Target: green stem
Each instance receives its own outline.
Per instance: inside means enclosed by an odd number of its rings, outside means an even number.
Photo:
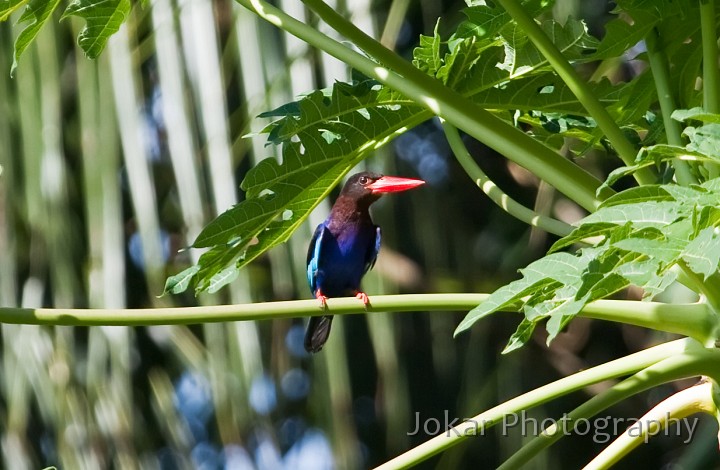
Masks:
[[[648,59],[654,80],[668,143],[677,146],[683,146],[680,123],[672,118],[672,112],[677,108],[670,83],[669,67],[666,55],[659,45],[660,40],[656,30],[652,29],[646,37]],[[685,186],[697,182],[691,172],[688,164],[680,159],[673,159],[673,165],[678,183]]]
[[[719,53],[718,48],[716,32],[715,11],[715,0],[700,0],[700,12],[703,53],[703,96],[704,110],[710,113],[720,114],[720,75],[718,69],[717,62]]]
[[[712,383],[707,380],[696,385],[680,391],[670,396],[644,415],[638,421],[595,457],[584,468],[588,470],[594,470],[607,469],[613,466],[634,449],[643,443],[647,443],[650,436],[657,435],[662,429],[667,429],[670,424],[699,412],[707,413],[714,416],[717,411],[712,396]],[[651,428],[654,423],[655,428]]]
[[[600,394],[595,396],[563,417],[561,426],[551,426],[524,446],[509,459],[500,468],[506,470],[520,468],[540,452],[574,430],[575,423],[591,418],[611,406],[625,399],[656,386],[679,379],[702,375],[712,375],[717,376],[720,368],[720,351],[716,349],[705,349],[697,343],[688,343],[687,349],[676,355],[668,357],[644,369]]]
[[[240,4],[275,25],[335,57],[358,70],[403,94],[527,169],[565,194],[587,210],[594,211],[600,202],[594,194],[600,184],[598,180],[583,169],[558,155],[555,151],[498,118],[460,94],[446,87],[439,81],[425,74],[365,34],[320,1],[310,0],[305,2],[334,28],[383,64],[379,64],[343,45],[262,0],[235,0]],[[603,193],[604,198],[610,193]]]
[[[370,297],[371,304],[367,309],[354,297],[327,299],[327,309],[321,309],[317,300],[301,300],[213,306],[133,309],[75,309],[53,308],[0,308],[0,323],[81,326],[119,325],[136,326],[186,324],[291,318],[329,314],[335,315],[380,312],[457,311],[469,311],[488,298],[489,294],[450,293],[446,294],[421,294],[379,295]],[[676,334],[686,335],[704,342],[715,324],[713,310],[703,303],[683,304],[613,300],[598,300],[585,306],[579,316],[635,325]]]
[[[372,312],[455,311],[470,310],[487,299],[488,294],[415,294],[370,296],[371,303],[367,309],[354,297],[327,299],[327,309],[322,309],[317,299],[211,306],[167,308],[121,309],[10,308],[0,308],[0,323],[21,324],[41,324],[79,326],[117,325],[132,326],[163,325],[256,320],[264,320],[333,314],[356,314]]]
[[[692,340],[684,339],[663,344],[577,373],[546,385],[507,401],[476,416],[440,434],[378,467],[376,470],[405,469],[415,465],[461,442],[468,437],[476,435],[521,410],[527,410],[578,390],[595,383],[637,372],[665,359],[676,356],[697,343]]]
[[[569,235],[574,228],[569,224],[536,212],[524,206],[511,198],[500,189],[482,170],[476,163],[463,142],[456,128],[443,120],[442,125],[451,148],[456,158],[470,178],[474,180],[477,186],[498,206],[514,217],[532,226],[538,227],[550,233],[563,237]]]
[[[516,0],[497,0],[543,55],[588,112],[595,120],[622,160],[627,165],[631,165],[635,161],[637,150],[625,136],[620,128],[593,92],[590,85],[580,77],[573,67],[565,58],[562,53],[534,20]],[[651,184],[655,182],[655,178],[649,170],[645,170],[635,173],[636,180],[641,184]]]

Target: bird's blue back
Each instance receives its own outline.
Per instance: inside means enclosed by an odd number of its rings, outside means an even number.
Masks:
[[[360,289],[360,282],[363,275],[374,265],[380,246],[381,235],[380,228],[370,223],[356,223],[334,224],[329,218],[317,227],[310,244],[307,262],[307,276],[311,291],[315,295],[318,289],[326,296],[333,297],[352,295]]]

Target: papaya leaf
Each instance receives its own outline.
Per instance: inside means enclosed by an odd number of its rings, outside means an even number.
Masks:
[[[720,115],[718,114],[707,112],[702,107],[697,107],[690,109],[680,109],[673,111],[671,118],[683,122],[691,120],[696,120],[707,123],[713,123],[720,124]]]
[[[690,142],[687,146],[688,150],[710,157],[710,161],[714,160],[716,163],[720,163],[720,124],[716,123],[709,123],[697,128],[693,127],[686,127],[682,133],[688,136]]]
[[[634,227],[638,228],[651,227],[662,227],[670,224],[679,218],[684,215],[680,207],[673,201],[648,201],[646,202],[630,203],[621,205],[606,207],[602,208],[583,219],[583,224],[591,223],[606,222],[620,225],[628,223],[632,223]]]
[[[617,6],[613,12],[618,16],[606,24],[604,36],[598,47],[597,52],[593,55],[593,59],[603,59],[620,56],[646,37],[653,28],[660,27],[662,22],[666,21],[669,25],[681,18],[691,9],[691,3],[687,0],[617,0]],[[676,25],[674,29],[679,29]]]
[[[79,34],[78,43],[88,58],[93,59],[97,58],[104,48],[111,35],[116,33],[129,14],[131,7],[131,0],[73,0],[64,12],[61,19],[71,16],[77,16],[86,20],[86,25]]]
[[[709,162],[720,163],[720,162],[711,156],[698,150],[688,145],[687,148],[665,144],[660,144],[642,148],[635,161],[632,165],[619,167],[611,172],[604,183],[598,189],[598,193],[607,187],[612,185],[623,177],[630,175],[641,169],[651,167],[659,167],[664,163],[677,158],[689,162]],[[697,146],[711,144],[714,140],[714,136],[707,134],[703,134],[697,136]]]
[[[499,87],[488,88],[473,95],[472,100],[489,109],[505,109],[543,112],[543,114],[556,113],[571,115],[584,116],[586,111],[573,93],[561,79],[552,73],[543,73],[513,80]],[[613,86],[607,79],[595,85],[596,95],[600,101],[609,105],[616,103],[621,93],[622,86]],[[594,127],[594,120],[590,123],[587,119],[583,122],[590,127]],[[557,133],[568,129],[557,128]]]
[[[468,313],[455,331],[455,335],[467,329],[480,319],[488,315],[513,305],[532,292],[550,286],[560,286],[565,283],[571,283],[580,277],[575,268],[576,257],[566,253],[554,253],[532,263],[520,271],[524,277],[497,290],[484,302]]]
[[[29,0],[0,0],[0,21],[4,21],[8,19],[11,14],[25,4]]]
[[[207,292],[211,294],[216,292],[239,277],[239,270],[235,266],[231,266],[224,269],[213,276],[208,282]]]
[[[495,2],[489,2],[480,1],[476,2],[467,2],[469,7],[463,10],[463,13],[467,19],[459,25],[453,37],[464,38],[474,36],[480,41],[484,40],[493,41],[503,28],[507,27],[511,19],[510,15],[506,12],[504,8]],[[552,8],[553,2],[541,0],[531,0],[522,2],[522,6],[528,13],[534,17],[548,11]]]
[[[663,186],[657,185],[644,185],[631,188],[621,192],[614,194],[601,203],[601,208],[624,204],[635,203],[639,203],[647,201],[670,201],[674,198],[665,190]]]
[[[545,34],[552,39],[555,45],[569,61],[587,60],[588,56],[597,49],[598,43],[597,39],[588,34],[586,26],[582,21],[570,19],[563,25],[553,20],[544,21],[541,26]],[[498,66],[509,73],[511,77],[527,74],[528,70],[535,70],[548,65],[546,58],[528,38],[525,32],[514,23],[510,24],[503,33],[505,41],[505,61]]]
[[[505,348],[503,349],[502,354],[507,354],[523,346],[531,337],[537,323],[524,318],[513,334],[510,338]]]
[[[583,224],[574,230],[568,235],[555,242],[550,248],[549,253],[552,253],[567,247],[576,243],[582,242],[594,237],[607,237],[618,228],[617,224],[609,222],[599,222],[597,223],[591,223]]]
[[[498,289],[485,302],[469,312],[458,328],[456,334],[488,314],[507,308],[520,309],[526,316],[508,342],[506,352],[516,349],[527,341],[538,323],[546,321],[547,341],[552,341],[589,302],[608,297],[630,285],[643,288],[643,300],[649,300],[675,282],[677,274],[671,267],[682,262],[692,271],[706,278],[717,273],[720,262],[720,210],[717,206],[720,199],[720,178],[684,188],[675,184],[652,185],[631,189],[613,196],[594,213],[579,221],[574,231],[553,245],[551,251],[568,247],[578,242],[593,243],[590,247],[580,249],[574,254],[553,252],[521,270],[522,278]]]
[[[200,265],[194,265],[173,276],[169,277],[166,281],[164,290],[164,294],[170,293],[177,294],[184,292],[188,287],[191,281],[200,268]]]
[[[419,46],[414,49],[413,54],[413,64],[420,70],[434,77],[442,65],[441,50],[442,40],[438,32],[440,23],[438,19],[435,27],[433,36],[428,36],[420,35],[419,42]]]
[[[720,259],[720,236],[718,236],[716,227],[709,227],[704,229],[689,243],[685,247],[682,253],[682,257],[685,261],[689,269],[698,274],[702,274],[704,279],[717,272]]]
[[[16,39],[14,46],[14,56],[10,74],[13,76],[19,62],[20,57],[29,45],[35,38],[44,24],[47,22],[53,12],[59,4],[61,0],[30,0],[27,4],[25,10],[19,19],[17,24],[28,23]],[[17,8],[20,4],[16,4],[13,8]]]

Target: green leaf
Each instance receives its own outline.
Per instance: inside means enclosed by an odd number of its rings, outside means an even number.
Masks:
[[[552,73],[543,73],[515,79],[501,86],[488,88],[473,94],[472,100],[488,109],[520,110],[541,112],[545,115],[551,113],[563,114],[560,118],[568,120],[574,117],[564,115],[575,115],[575,120],[588,113],[570,89],[559,77]],[[605,79],[593,86],[597,97],[603,104],[610,105],[616,103],[621,95],[623,86],[615,86]],[[583,117],[583,124],[589,127],[595,127],[594,121],[590,121]],[[566,131],[569,126],[564,129],[558,128],[555,132]],[[469,79],[463,86],[470,86]],[[570,126],[579,122],[569,122]]]
[[[604,222],[620,225],[631,223],[637,228],[652,227],[662,227],[670,224],[685,214],[674,201],[648,201],[646,202],[630,203],[616,206],[604,207],[582,220],[582,224]]]
[[[681,243],[674,243],[666,238],[658,239],[639,238],[634,237],[620,240],[612,245],[618,248],[627,251],[644,255],[652,258],[656,261],[660,261],[669,264],[676,260],[682,251],[683,247]]]
[[[238,278],[239,274],[238,270],[235,266],[231,266],[216,274],[209,280],[209,284],[207,290],[207,292],[211,294],[216,292],[223,287]]]
[[[453,88],[465,78],[466,72],[472,68],[480,58],[482,49],[473,36],[460,41],[453,42],[449,52],[446,56],[444,61],[437,71],[436,77],[448,86]]]
[[[681,186],[676,184],[662,185],[663,190],[669,194],[676,201],[682,205],[691,207],[698,206],[717,206],[720,202],[720,191],[709,189],[704,185]]]
[[[603,59],[622,56],[626,51],[645,38],[652,29],[667,27],[669,31],[673,31],[682,34],[688,31],[688,27],[682,19],[691,15],[687,14],[693,10],[697,11],[697,7],[688,0],[617,0],[617,7],[613,12],[618,16],[606,24],[604,36],[598,47],[597,53],[593,55],[593,59]],[[689,22],[697,27],[699,21],[695,20]]]
[[[17,24],[28,23],[21,33],[20,33],[15,41],[13,63],[11,67],[11,76],[13,76],[19,62],[21,56],[28,46],[35,38],[44,24],[45,24],[59,4],[61,0],[30,0],[25,10],[19,19]],[[15,5],[15,8],[19,5]]]
[[[720,259],[720,238],[715,227],[709,227],[702,230],[685,248],[682,253],[682,257],[685,261],[689,269],[698,274],[702,274],[705,279],[717,272]]]
[[[631,48],[646,37],[653,27],[659,23],[661,18],[651,10],[636,10],[629,14],[631,18],[619,17],[608,22],[605,26],[605,34],[602,40],[597,47],[597,51],[592,57],[596,59],[604,59],[618,57],[624,54]]]
[[[487,300],[469,312],[456,329],[454,335],[456,335],[472,326],[475,322],[492,313],[507,308],[532,292],[553,285],[559,285],[572,282],[579,277],[575,268],[576,257],[566,253],[555,253],[532,263],[525,268],[521,270],[522,278],[496,290]]]
[[[656,295],[662,292],[674,282],[677,276],[676,272],[663,269],[657,259],[639,259],[622,264],[618,267],[616,272],[627,280],[632,284],[643,288],[643,300],[650,300]]]
[[[641,169],[655,166],[659,168],[662,163],[675,159],[678,159],[689,162],[716,162],[716,160],[696,149],[688,148],[665,144],[660,144],[652,146],[646,147],[641,149],[633,165],[620,167],[610,173],[606,181],[598,189],[599,192],[615,183],[621,178],[629,175]]]
[[[77,16],[86,20],[86,25],[78,35],[78,43],[88,58],[93,59],[97,58],[104,48],[110,36],[116,33],[129,14],[131,7],[131,0],[73,0],[62,15],[62,19],[72,16]]]
[[[551,342],[567,325],[582,309],[587,303],[587,298],[575,299],[571,297],[567,297],[551,314],[547,322],[546,327],[548,334],[548,336],[545,343],[549,345]]]
[[[640,203],[648,201],[670,201],[674,199],[661,185],[644,185],[631,188],[613,195],[601,203],[601,208],[632,203]]]
[[[8,19],[11,14],[25,4],[29,0],[0,0],[0,22]]]
[[[657,93],[654,78],[650,70],[646,71],[633,78],[630,82],[621,86],[617,86],[619,92],[614,103],[606,99],[608,103],[607,110],[620,126],[626,126],[632,124],[637,125],[638,121],[643,121],[648,111],[657,100]]]
[[[507,354],[523,346],[531,337],[537,323],[524,318],[516,330],[510,338],[506,346],[502,352],[502,354]]]
[[[563,54],[568,61],[587,60],[589,52],[593,52],[597,49],[598,41],[587,33],[587,28],[582,21],[570,19],[563,25],[553,20],[544,21],[541,26],[545,34],[552,38],[554,44]],[[529,39],[524,31],[514,23],[503,31],[503,36],[506,42],[505,47],[505,61],[498,66],[509,73],[511,77],[521,75],[538,68],[547,65],[547,60]]]
[[[613,232],[618,229],[618,225],[611,222],[599,222],[597,223],[584,223],[579,227],[574,230],[568,235],[562,238],[553,244],[548,252],[552,253],[576,243],[582,242],[594,237],[607,237]]]
[[[709,123],[698,128],[686,127],[682,133],[690,138],[690,142],[687,146],[688,151],[693,151],[708,157],[710,161],[714,160],[715,163],[720,163],[720,124],[714,123]]]
[[[717,206],[717,194],[713,192],[720,188],[720,182],[713,182],[707,186],[680,187],[676,185],[656,185],[632,189],[618,195],[597,211],[578,222],[578,228],[554,245],[551,250],[563,248],[580,241],[596,243],[591,247],[582,249],[576,254],[552,253],[521,270],[522,278],[498,289],[483,303],[468,313],[456,330],[457,334],[488,314],[510,307],[517,309],[520,303],[525,318],[509,341],[506,351],[518,348],[526,342],[537,323],[546,320],[549,344],[589,302],[608,297],[632,284],[644,289],[644,299],[648,300],[665,290],[678,276],[669,269],[682,258],[703,274],[715,272],[720,258],[720,240],[709,236],[714,227],[706,227],[701,237],[688,243],[701,220],[705,224],[720,219],[720,214],[709,211]],[[699,202],[713,205],[698,206]]]
[[[485,40],[494,41],[496,37],[500,33],[502,29],[507,27],[511,19],[503,7],[495,2],[489,2],[479,1],[477,2],[469,2],[469,8],[464,9],[463,12],[467,19],[459,25],[454,37],[463,38],[474,36],[480,41]],[[531,16],[535,17],[551,9],[553,2],[541,0],[531,0],[522,2],[522,6]]]
[[[673,119],[683,122],[691,120],[697,120],[703,122],[720,124],[720,115],[718,114],[706,112],[702,107],[696,107],[691,109],[680,109],[673,111],[672,116]]]
[[[441,50],[441,45],[442,41],[438,31],[440,21],[438,20],[435,27],[433,36],[428,36],[420,35],[419,42],[419,46],[414,49],[413,54],[413,63],[416,67],[429,75],[434,76],[442,65]]]
[[[166,281],[163,295],[168,293],[177,294],[184,292],[188,287],[192,279],[201,267],[198,265],[194,265],[175,275],[168,278]]]

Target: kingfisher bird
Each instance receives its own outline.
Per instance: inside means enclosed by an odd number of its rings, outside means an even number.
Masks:
[[[386,176],[369,172],[363,172],[352,175],[346,182],[327,219],[316,228],[310,243],[307,256],[307,277],[310,288],[314,297],[319,300],[322,308],[326,308],[326,298],[354,295],[362,301],[366,307],[370,304],[368,296],[360,290],[361,277],[375,264],[381,242],[381,229],[373,223],[369,211],[370,205],[386,193],[405,191],[424,184],[423,180]],[[307,351],[315,353],[321,350],[328,338],[333,317],[329,315],[311,317],[305,336],[304,346]]]

